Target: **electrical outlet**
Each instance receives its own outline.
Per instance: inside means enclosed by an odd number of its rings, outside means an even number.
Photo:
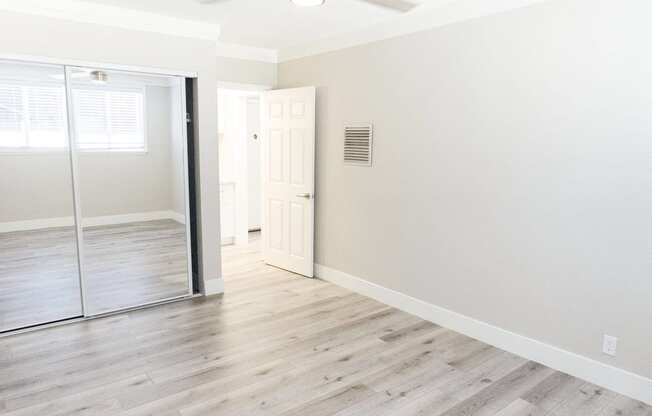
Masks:
[[[608,335],[605,334],[603,340],[603,353],[612,356],[616,356],[618,340],[618,338]]]

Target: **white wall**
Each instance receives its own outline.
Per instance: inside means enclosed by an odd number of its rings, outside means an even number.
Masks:
[[[317,262],[454,311],[564,349],[651,378],[652,264],[652,55],[648,53],[651,36],[652,3],[647,0],[557,0],[530,7],[389,40],[283,63],[279,67],[279,87],[318,85],[317,121],[316,258]],[[345,121],[370,121],[374,123],[374,165],[370,169],[342,165],[342,132]],[[613,358],[601,354],[602,334],[620,337],[618,356]]]
[[[0,12],[0,26],[3,32],[13,35],[0,37],[0,55],[15,54],[42,56],[55,58],[162,68],[196,72],[198,76],[198,121],[197,156],[199,183],[199,199],[198,203],[200,236],[199,254],[200,258],[200,274],[206,290],[210,292],[220,290],[219,227],[219,202],[217,189],[219,182],[217,163],[217,99],[216,95],[217,63],[215,59],[215,42],[120,29],[104,26],[8,12]]]

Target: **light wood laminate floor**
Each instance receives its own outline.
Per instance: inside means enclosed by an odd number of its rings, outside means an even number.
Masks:
[[[151,309],[0,339],[0,415],[64,415],[251,416],[258,415],[345,416],[412,415],[581,416],[652,416],[651,407],[508,353],[322,281],[304,278],[263,264],[254,239],[250,247],[230,247],[223,249],[227,292],[223,295],[170,304]]]
[[[188,294],[188,283],[185,226],[171,220],[160,220],[107,226],[84,227],[84,268],[87,286],[86,290],[89,312],[94,314],[155,301],[164,298]],[[6,233],[0,234],[0,331],[78,316],[82,314],[75,234],[73,226],[47,229]]]
[[[91,313],[98,313],[157,301],[161,299],[185,295],[189,293],[186,235],[186,226],[171,219],[84,228],[83,267],[87,289],[88,303]]]

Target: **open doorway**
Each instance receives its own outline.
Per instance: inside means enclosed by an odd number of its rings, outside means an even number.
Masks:
[[[308,277],[314,277],[314,220],[315,198],[314,192],[315,132],[315,112],[316,90],[314,86],[270,91],[260,88],[233,88],[223,86],[218,89],[221,213],[223,275],[226,285],[232,280],[259,272],[272,271],[271,266]]]
[[[218,88],[218,114],[219,126],[218,130],[220,162],[220,218],[222,234],[221,248],[222,254],[222,267],[225,281],[233,280],[239,275],[249,273],[264,267],[261,243],[262,211],[261,133],[260,98],[261,92],[271,88],[257,85],[220,84]]]

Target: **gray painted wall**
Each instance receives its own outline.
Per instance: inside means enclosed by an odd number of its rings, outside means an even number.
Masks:
[[[255,84],[271,86],[275,86],[277,82],[277,64],[273,63],[261,62],[224,57],[217,57],[217,80],[227,82],[250,84]]]
[[[171,177],[173,169],[171,161],[172,155],[170,88],[161,87],[146,87],[146,115],[148,148],[147,153],[108,152],[79,152],[79,163],[80,193],[82,212],[85,217],[125,214],[167,210],[173,210]]]
[[[560,0],[393,39],[280,64],[279,87],[318,86],[317,121],[316,258],[317,262],[506,329],[652,378],[651,328],[652,270],[652,56],[650,52],[652,5],[648,0]],[[372,121],[375,129],[374,166],[369,169],[342,165],[342,131],[345,121]],[[616,359],[600,354],[603,333],[621,338]]]
[[[177,154],[173,162],[171,99],[170,88],[147,86],[146,91],[146,116],[148,149],[147,153],[113,152],[79,152],[80,199],[83,217],[90,217],[171,210],[183,213],[183,209],[178,210],[180,204],[176,199],[184,200],[175,188],[183,173],[173,165],[184,162]],[[66,152],[0,154],[0,195],[6,195],[11,202],[0,204],[0,223],[73,216],[72,189],[70,174],[70,163]],[[170,179],[177,176],[175,182]]]
[[[2,201],[0,205],[0,223],[62,217],[72,217],[74,213],[70,161],[68,154],[63,152],[44,153],[0,154],[0,193]]]
[[[0,12],[0,26],[4,32],[13,35],[0,37],[0,54],[18,54],[97,62],[173,69],[196,72],[198,76],[197,98],[198,102],[198,131],[196,152],[199,183],[199,199],[198,203],[200,244],[199,248],[201,281],[210,287],[220,287],[220,279],[219,230],[219,186],[217,136],[217,66],[215,58],[215,42],[128,30],[104,26],[8,12]]]

